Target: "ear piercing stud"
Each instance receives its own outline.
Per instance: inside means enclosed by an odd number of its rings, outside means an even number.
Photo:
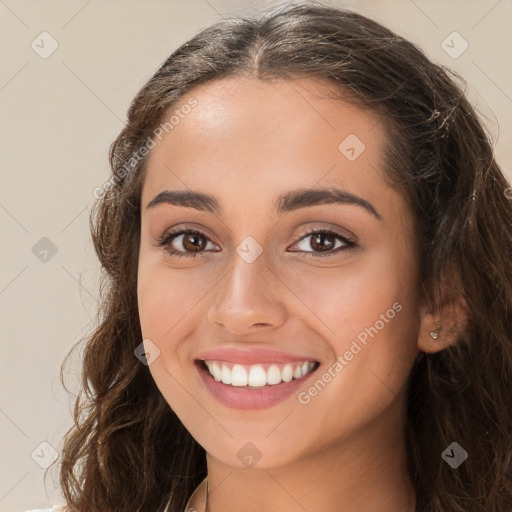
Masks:
[[[430,336],[435,340],[438,338],[439,334],[439,332],[440,326],[436,324],[436,330],[430,332]]]

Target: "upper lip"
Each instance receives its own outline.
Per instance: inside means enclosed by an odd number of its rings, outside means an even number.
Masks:
[[[256,348],[243,350],[227,347],[208,350],[200,354],[196,359],[205,360],[224,361],[228,362],[244,364],[273,363],[281,363],[305,361],[315,361],[315,359],[308,356],[296,355],[277,350]]]

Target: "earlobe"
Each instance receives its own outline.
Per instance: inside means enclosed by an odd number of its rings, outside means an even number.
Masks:
[[[418,336],[417,346],[418,350],[427,353],[435,353],[454,345],[465,328],[467,324],[467,306],[464,298],[460,298],[456,301],[451,301],[443,303],[440,313],[437,315],[432,314],[428,307],[424,305],[420,308],[420,326]]]
[[[428,353],[435,353],[448,347],[452,342],[451,338],[447,337],[440,320],[435,318],[430,312],[423,316],[421,321],[417,344],[418,350]]]

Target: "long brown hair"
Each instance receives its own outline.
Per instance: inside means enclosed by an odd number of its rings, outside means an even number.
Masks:
[[[470,319],[454,346],[433,354],[419,353],[408,382],[406,439],[409,472],[415,487],[418,512],[492,512],[512,510],[512,397],[512,203],[508,197],[509,185],[494,159],[492,145],[454,74],[430,61],[420,49],[374,21],[356,13],[320,5],[305,4],[272,11],[259,18],[228,18],[200,32],[170,55],[130,104],[127,124],[110,147],[111,180],[101,189],[91,217],[92,239],[103,270],[98,328],[84,340],[82,389],[76,401],[73,428],[65,435],[60,479],[70,511],[181,512],[195,487],[206,475],[205,451],[191,436],[160,394],[146,366],[135,359],[134,350],[142,341],[136,294],[140,223],[140,198],[147,156],[141,157],[141,149],[178,101],[199,84],[230,76],[254,76],[261,79],[311,77],[333,85],[348,100],[379,115],[390,140],[386,153],[386,178],[407,200],[416,228],[413,234],[420,253],[421,284],[435,312],[441,305],[441,283],[466,301]],[[456,440],[470,455],[463,464],[454,470],[440,456]]]

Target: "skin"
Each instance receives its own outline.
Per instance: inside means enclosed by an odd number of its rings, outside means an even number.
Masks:
[[[161,353],[150,365],[151,374],[167,402],[207,453],[210,511],[317,511],[343,508],[344,512],[387,510],[414,512],[415,494],[407,474],[403,427],[407,377],[419,350],[431,352],[443,348],[444,336],[434,342],[428,335],[436,323],[418,288],[418,256],[408,232],[412,225],[404,199],[383,180],[383,151],[386,131],[376,115],[339,100],[329,99],[326,85],[314,79],[264,82],[249,76],[214,81],[195,88],[179,103],[183,106],[192,96],[198,103],[151,151],[142,193],[141,230],[138,282],[139,311],[143,337],[157,345]],[[205,387],[194,366],[194,359],[203,351],[220,346],[273,348],[294,354],[304,354],[320,362],[319,376],[347,351],[359,334],[378,320],[397,302],[403,307],[308,404],[301,404],[294,395],[277,405],[257,411],[239,411],[220,404]],[[381,217],[380,221],[358,205],[328,204],[299,209],[279,217],[272,209],[276,195],[298,188],[321,188],[331,186],[345,189],[371,203]],[[166,203],[147,209],[146,205],[162,190],[189,190],[215,195],[223,208],[224,217]],[[157,245],[159,236],[176,226],[198,230],[205,234],[203,256],[178,258]],[[306,230],[328,228],[354,236],[360,247],[318,258]],[[354,134],[367,146],[355,161],[348,160],[337,147],[350,134]],[[252,236],[262,248],[262,254],[249,265],[235,250],[246,236]],[[250,469],[236,455],[249,440],[257,448],[262,458]],[[180,235],[172,242],[175,249],[185,251]]]

